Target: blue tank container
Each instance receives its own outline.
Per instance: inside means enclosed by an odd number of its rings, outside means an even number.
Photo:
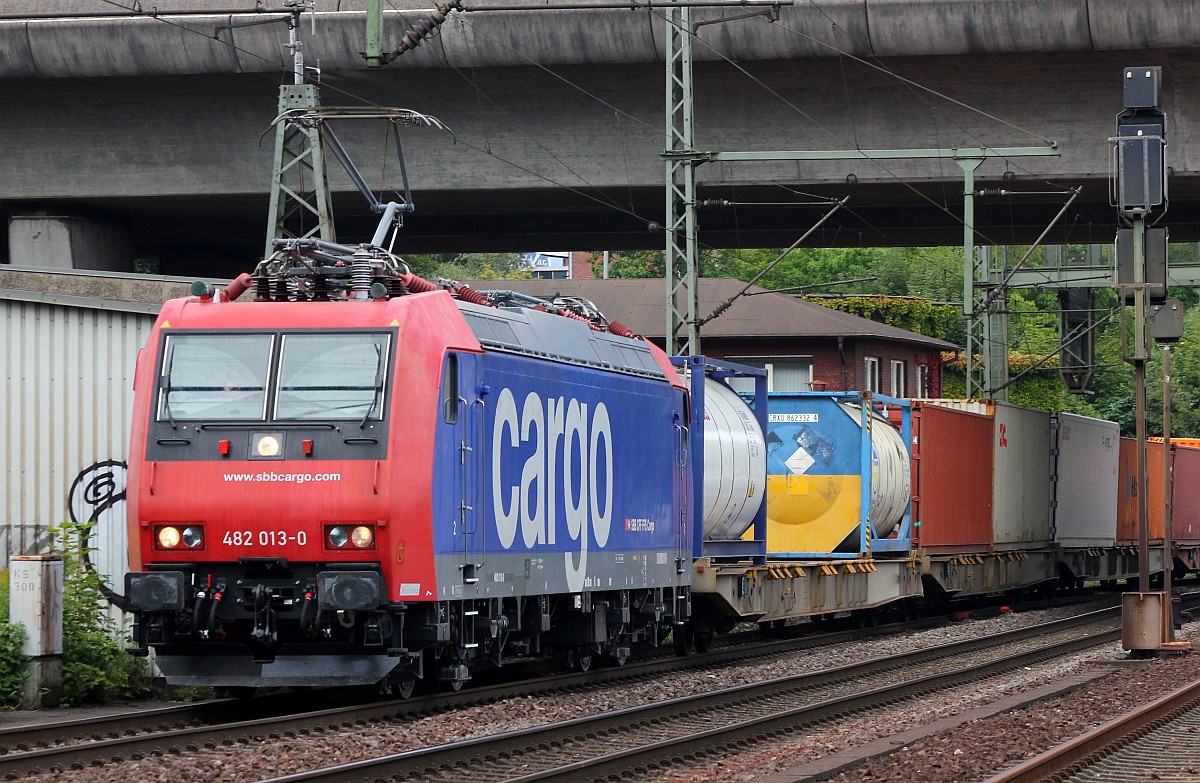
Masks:
[[[854,558],[891,553],[907,553],[911,548],[911,406],[910,401],[858,392],[814,392],[806,393],[770,393],[768,401],[767,448],[767,550],[771,557],[806,558]],[[899,428],[889,422],[889,416],[901,421]]]

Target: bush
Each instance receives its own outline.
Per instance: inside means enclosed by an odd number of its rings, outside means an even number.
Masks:
[[[26,666],[27,658],[22,652],[22,646],[26,638],[26,631],[22,625],[11,623],[9,613],[9,572],[4,570],[0,572],[0,708],[14,708],[20,704],[27,674]]]
[[[63,643],[63,706],[136,697],[147,692],[149,682],[141,662],[125,651],[128,635],[109,614],[101,577],[85,565],[81,542],[85,541],[90,525],[69,523],[54,531],[64,554]]]

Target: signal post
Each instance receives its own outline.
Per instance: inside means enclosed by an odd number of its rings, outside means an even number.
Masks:
[[[1182,326],[1180,306],[1167,301],[1167,229],[1153,227],[1166,214],[1167,198],[1165,155],[1167,119],[1161,109],[1161,66],[1126,67],[1123,72],[1123,110],[1117,117],[1113,154],[1112,203],[1117,206],[1122,227],[1116,237],[1116,286],[1123,305],[1133,305],[1132,323],[1122,314],[1123,355],[1135,367],[1136,435],[1139,591],[1124,593],[1122,643],[1136,657],[1154,656],[1161,650],[1190,649],[1188,642],[1174,642],[1174,619],[1170,591],[1170,574],[1173,566],[1170,545],[1170,431],[1164,431],[1164,591],[1150,591],[1150,551],[1148,489],[1146,371],[1153,337],[1165,342],[1179,341]],[[1169,358],[1164,348],[1164,426],[1169,428]]]

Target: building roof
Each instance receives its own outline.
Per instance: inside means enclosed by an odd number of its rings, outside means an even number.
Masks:
[[[773,293],[752,285],[747,296],[740,297],[720,316],[702,326],[701,339],[807,339],[844,337],[881,339],[916,344],[939,350],[954,350],[958,347],[949,342],[849,314],[783,294]],[[591,301],[608,319],[619,321],[638,334],[661,341],[664,335],[665,307],[665,281],[661,278],[632,279],[551,279],[462,281],[478,290],[512,290],[541,297],[556,295],[577,296]],[[700,311],[705,317],[746,286],[742,281],[724,278],[702,278],[699,287]]]

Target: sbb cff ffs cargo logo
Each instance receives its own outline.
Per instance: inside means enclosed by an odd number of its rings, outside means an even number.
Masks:
[[[519,533],[527,550],[541,545],[554,547],[558,538],[558,514],[561,506],[569,539],[576,544],[575,551],[563,552],[568,589],[576,593],[584,588],[589,542],[593,538],[600,549],[607,545],[611,525],[614,478],[612,431],[608,409],[601,401],[593,405],[560,396],[543,398],[534,392],[527,393],[519,409],[511,389],[506,388],[498,394],[491,445],[493,457],[492,492],[497,531],[502,548],[511,549]],[[519,451],[528,454],[522,463]],[[560,486],[565,497],[557,497]]]

